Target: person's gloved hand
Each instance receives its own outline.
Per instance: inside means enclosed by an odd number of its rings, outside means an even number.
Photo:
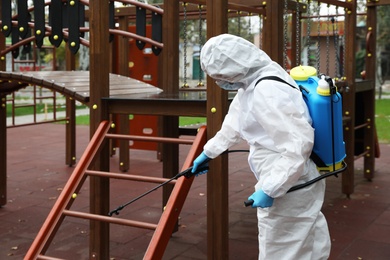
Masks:
[[[248,196],[248,200],[253,200],[252,208],[259,207],[264,208],[271,207],[273,204],[274,198],[271,197],[264,193],[265,192],[261,189],[254,192],[249,198]]]
[[[207,167],[207,163],[210,159],[203,151],[193,162],[193,164],[191,172],[194,173],[200,174],[204,174],[208,172],[208,170],[205,170],[201,172],[197,172],[197,170],[203,163],[205,167],[206,165]]]

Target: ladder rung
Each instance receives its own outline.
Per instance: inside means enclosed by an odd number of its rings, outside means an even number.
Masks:
[[[360,158],[365,156],[365,155],[369,153],[369,151],[367,150],[362,153],[358,155],[354,156],[354,160],[356,160]]]
[[[354,130],[355,129],[356,130],[369,126],[367,125],[371,125],[369,123],[365,123],[360,125],[355,126]]]
[[[61,258],[57,258],[43,255],[42,255],[38,255],[37,260],[65,260]]]
[[[153,177],[147,176],[133,175],[116,173],[99,171],[87,170],[86,169],[86,174],[93,176],[103,177],[107,177],[111,178],[128,180],[133,181],[147,182],[154,183],[163,183],[169,180],[168,178]],[[172,184],[175,184],[177,180],[173,180],[168,183]]]
[[[122,225],[135,227],[147,229],[154,230],[157,228],[157,224],[150,223],[138,221],[123,219],[113,217],[105,216],[94,214],[89,213],[79,212],[68,210],[64,210],[63,213],[64,215],[79,218],[87,219],[92,220],[96,220],[110,223]]]
[[[118,139],[130,140],[141,141],[157,142],[164,143],[168,143],[185,144],[189,144],[189,145],[193,144],[193,140],[189,139],[178,138],[158,137],[145,136],[131,135],[110,134],[109,134],[105,134],[107,138]]]

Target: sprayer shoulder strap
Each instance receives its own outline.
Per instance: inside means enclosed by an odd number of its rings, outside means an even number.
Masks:
[[[262,78],[260,78],[255,84],[255,88],[256,86],[260,81],[265,80],[272,80],[281,82],[286,84],[295,89],[296,89],[298,88],[289,83],[284,80],[283,79],[276,76],[267,76]]]
[[[299,85],[299,89],[296,88],[296,87],[282,79],[276,76],[268,76],[261,78],[256,82],[255,87],[260,81],[265,80],[273,80],[281,82],[286,84],[295,89],[300,90],[302,93],[302,90],[306,90],[304,91],[308,92],[304,87],[300,86]],[[312,152],[310,156],[310,157],[318,167],[326,167],[326,165],[320,157],[313,151]]]

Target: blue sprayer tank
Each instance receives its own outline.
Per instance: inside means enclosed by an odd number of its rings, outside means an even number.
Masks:
[[[334,171],[340,169],[343,161],[346,156],[344,139],[343,138],[342,113],[342,97],[334,87],[333,95],[329,85],[333,85],[333,81],[329,81],[329,77],[322,75],[318,78],[316,68],[308,66],[299,66],[294,68],[290,72],[291,76],[301,88],[303,95],[313,121],[313,126],[315,132],[313,152],[321,159],[324,164],[322,165],[316,164],[320,171]]]

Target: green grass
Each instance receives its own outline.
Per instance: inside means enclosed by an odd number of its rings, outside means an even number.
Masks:
[[[81,116],[77,116],[76,119],[76,124],[79,125],[89,125],[89,115],[79,115]]]
[[[204,117],[180,117],[179,120],[179,126],[190,125],[195,124],[199,124],[206,123],[206,118]]]
[[[379,142],[384,143],[390,143],[390,130],[389,132],[390,126],[390,99],[379,99],[381,100],[376,100],[375,113],[376,114],[375,123],[377,131]]]

